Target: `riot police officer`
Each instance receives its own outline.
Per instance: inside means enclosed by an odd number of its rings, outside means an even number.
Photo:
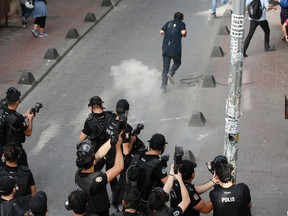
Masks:
[[[233,168],[232,164],[228,163],[227,158],[223,156],[217,156],[214,160],[214,174],[219,180],[219,185],[214,188],[215,189],[209,192],[210,199],[213,205],[213,216],[229,216],[231,215],[236,216],[251,216],[250,208],[252,208],[250,191],[247,185],[243,183],[234,184],[232,172],[234,168]],[[218,158],[223,158],[220,160],[215,160]]]
[[[75,182],[78,187],[88,194],[88,204],[87,211],[86,215],[91,215],[95,213],[100,216],[109,216],[110,201],[109,200],[106,185],[114,179],[116,178],[119,173],[123,170],[124,166],[123,155],[122,156],[121,145],[122,141],[121,136],[118,136],[118,140],[115,147],[116,151],[114,166],[110,169],[105,172],[99,171],[94,172],[94,164],[96,165],[99,160],[107,154],[111,147],[110,139],[104,144],[100,147],[96,154],[93,146],[89,140],[84,141],[77,145],[77,155],[76,164],[79,168],[75,175]]]
[[[214,186],[218,181],[216,178],[211,179],[210,181],[204,184],[199,185],[195,186],[191,183],[195,177],[195,172],[194,167],[195,169],[197,165],[196,163],[189,160],[183,160],[179,169],[180,174],[181,173],[183,181],[188,191],[190,198],[191,202],[186,210],[182,215],[185,216],[199,216],[200,212],[205,214],[209,213],[212,209],[212,204],[210,201],[206,203],[201,199],[200,194],[204,193],[205,192]],[[170,204],[171,207],[176,207],[181,201],[182,200],[179,182],[175,180],[173,183],[173,186],[170,195],[171,195]]]
[[[162,187],[166,182],[168,177],[167,174],[167,165],[161,160],[160,156],[164,151],[167,144],[164,136],[159,133],[155,133],[149,141],[149,150],[139,151],[133,158],[131,164],[127,170],[126,176],[132,184],[136,184],[141,193],[142,197],[142,204],[144,207],[147,203],[149,195],[153,188],[158,187]]]
[[[102,99],[98,96],[93,96],[90,100],[88,106],[91,110],[91,112],[86,120],[84,124],[84,127],[81,133],[79,138],[80,142],[84,141],[85,140],[89,137],[91,141],[91,143],[94,147],[95,151],[99,151],[97,150],[110,138],[106,133],[106,129],[107,127],[110,123],[113,118],[113,113],[109,111],[104,111],[103,103]]]
[[[22,145],[25,141],[25,136],[31,136],[33,128],[33,124],[34,114],[28,110],[24,116],[16,111],[21,101],[20,100],[21,92],[13,87],[9,87],[6,93],[5,102],[7,106],[2,108],[0,111],[0,118],[1,116],[0,123],[0,153],[3,153],[3,147],[7,144],[12,144],[18,146],[22,151],[22,157],[21,161],[18,161],[18,164],[28,166],[27,157],[26,153]]]
[[[74,190],[69,194],[68,199],[65,203],[65,206],[67,210],[73,210],[73,216],[78,216],[85,215],[87,207],[88,199],[87,195],[84,191],[80,190]]]
[[[21,160],[22,155],[22,151],[19,146],[9,144],[5,146],[4,147],[4,153],[3,155],[5,160],[5,164],[4,165],[0,167],[0,177],[9,176],[13,177],[15,179],[18,186],[19,187],[14,196],[14,198],[18,198],[23,197],[27,195],[32,194],[32,195],[36,194],[36,188],[32,172],[31,171],[27,166],[18,165],[18,161]]]
[[[183,182],[181,173],[179,171],[176,175],[174,172],[174,165],[172,165],[169,174],[168,178],[163,188],[159,187],[154,188],[151,192],[149,196],[148,202],[146,210],[146,214],[149,216],[160,216],[158,215],[165,216],[179,216],[183,214],[187,208],[190,203],[190,199],[189,194],[186,187]],[[173,184],[174,178],[179,182],[180,187],[181,201],[178,205],[173,208],[166,206],[166,204],[169,200],[169,194],[171,190]]]
[[[140,149],[144,149],[145,147],[144,143],[139,139],[137,135],[139,135],[141,130],[145,127],[139,123],[134,131],[132,127],[128,122],[128,114],[130,107],[129,102],[125,99],[119,99],[116,105],[116,116],[108,127],[107,132],[110,133],[116,130],[119,131],[123,130],[121,137],[122,137],[122,149],[124,157],[124,170],[120,174],[119,179],[116,186],[114,191],[113,189],[113,196],[112,203],[118,211],[122,211],[122,201],[126,184],[126,171],[131,162],[133,157]]]

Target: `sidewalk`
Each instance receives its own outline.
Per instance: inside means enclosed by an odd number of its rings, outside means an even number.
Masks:
[[[31,72],[36,80],[35,84],[45,76],[57,61],[63,57],[75,44],[79,40],[99,21],[114,7],[101,6],[102,0],[82,0],[81,4],[76,0],[48,0],[47,7],[48,16],[47,17],[45,31],[50,35],[46,38],[35,38],[30,31],[33,29],[33,19],[29,16],[27,28],[22,28],[21,24],[20,15],[11,17],[8,27],[2,26],[0,28],[0,97],[5,96],[5,92],[9,86],[14,86],[20,90],[21,90],[23,96],[31,89],[32,85],[27,85],[17,84],[23,72]],[[45,52],[51,48],[55,48],[59,54],[58,60],[48,60],[44,59]],[[78,39],[66,39],[66,35],[71,28],[76,28],[79,34]],[[85,18],[88,13],[93,13],[96,17],[96,22],[84,22]],[[119,0],[110,2],[117,5]]]
[[[267,17],[270,27],[270,44],[275,46],[277,50],[273,52],[264,52],[264,33],[259,25],[247,51],[248,57],[243,59],[243,67],[241,97],[241,111],[239,135],[238,152],[237,183],[243,182],[247,184],[251,191],[252,202],[253,206],[252,211],[252,216],[257,216],[286,215],[287,210],[288,188],[286,181],[288,174],[288,158],[287,139],[288,133],[287,120],[284,115],[285,109],[285,94],[288,95],[288,43],[281,41],[283,35],[280,22],[280,9],[278,5],[278,9],[267,12]],[[206,119],[205,127],[195,128],[196,132],[207,135],[207,138],[197,140],[195,145],[202,146],[203,150],[213,159],[216,152],[223,155],[224,139],[225,108],[228,91],[227,83],[230,70],[230,35],[216,35],[216,46],[220,46],[224,53],[224,57],[210,57],[206,71],[206,75],[213,75],[217,83],[215,88],[202,88],[195,103],[194,111],[201,111]],[[231,29],[231,18],[223,18],[223,24]],[[245,39],[249,29],[249,22],[247,17],[245,17]],[[209,151],[206,150],[209,145]]]

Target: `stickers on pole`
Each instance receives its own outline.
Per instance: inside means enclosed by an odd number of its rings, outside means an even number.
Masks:
[[[231,29],[231,35],[232,37],[243,38],[244,34],[244,15],[238,15],[232,14]]]
[[[225,133],[230,134],[237,134],[239,133],[239,129],[240,125],[239,119],[235,119],[228,116],[228,117],[225,118]]]

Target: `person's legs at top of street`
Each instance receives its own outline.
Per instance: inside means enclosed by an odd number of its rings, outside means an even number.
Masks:
[[[23,28],[26,28],[27,26],[27,20],[31,13],[31,10],[26,7],[25,4],[20,3],[21,11],[21,19],[22,23],[21,23]]]
[[[216,17],[216,10],[217,4],[217,0],[211,0],[212,8],[212,12],[210,14],[211,16]]]
[[[287,18],[288,20],[288,8],[282,8],[281,6],[280,17],[282,27],[285,22]],[[285,34],[282,39],[283,41],[287,42],[286,37],[285,39]],[[286,26],[286,31],[288,31],[288,26]]]
[[[267,51],[274,51],[276,50],[275,47],[270,45],[270,31],[269,24],[267,20],[262,20],[264,21],[259,21],[259,24],[262,29],[264,32],[264,50]]]
[[[173,59],[173,64],[168,74],[167,73],[167,77],[168,77],[171,84],[174,84],[175,82],[174,78],[173,77],[179,67],[180,67],[181,63],[181,57],[175,57],[171,58]]]
[[[167,75],[169,71],[170,67],[171,57],[166,55],[161,56],[163,57],[163,63],[162,78],[161,90],[162,92],[166,92],[167,88],[168,79]]]
[[[32,33],[35,37],[39,37],[39,32],[40,20],[38,16],[34,21],[34,23]]]
[[[48,35],[49,34],[44,32],[46,24],[46,16],[44,17],[40,17],[40,23],[39,27],[40,25],[39,33],[39,37],[47,37]]]
[[[48,36],[48,34],[43,32],[45,28],[46,22],[47,13],[46,6],[46,2],[41,0],[35,0],[35,6],[31,14],[34,19],[35,17],[34,26],[32,32],[35,37],[44,37]]]
[[[48,34],[44,32],[45,27],[46,23],[46,17],[37,17],[34,22],[34,27],[32,31],[33,35],[36,37],[47,37],[48,35]]]
[[[288,24],[288,19],[286,19],[286,20],[282,25],[282,29],[284,36],[284,41],[282,38],[283,41],[288,42],[288,32],[287,28]]]
[[[244,46],[243,55],[244,57],[248,57],[248,55],[246,53],[247,50],[251,40],[258,25],[258,21],[252,20],[250,20],[250,25],[248,35],[247,34],[246,38],[244,42]]]
[[[280,15],[281,25],[283,25],[286,20],[287,18],[288,20],[288,8],[283,8],[281,7]]]

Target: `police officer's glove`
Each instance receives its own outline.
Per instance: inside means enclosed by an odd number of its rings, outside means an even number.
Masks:
[[[128,124],[124,130],[121,135],[123,143],[127,143],[131,141],[132,129],[133,128],[129,125]]]

